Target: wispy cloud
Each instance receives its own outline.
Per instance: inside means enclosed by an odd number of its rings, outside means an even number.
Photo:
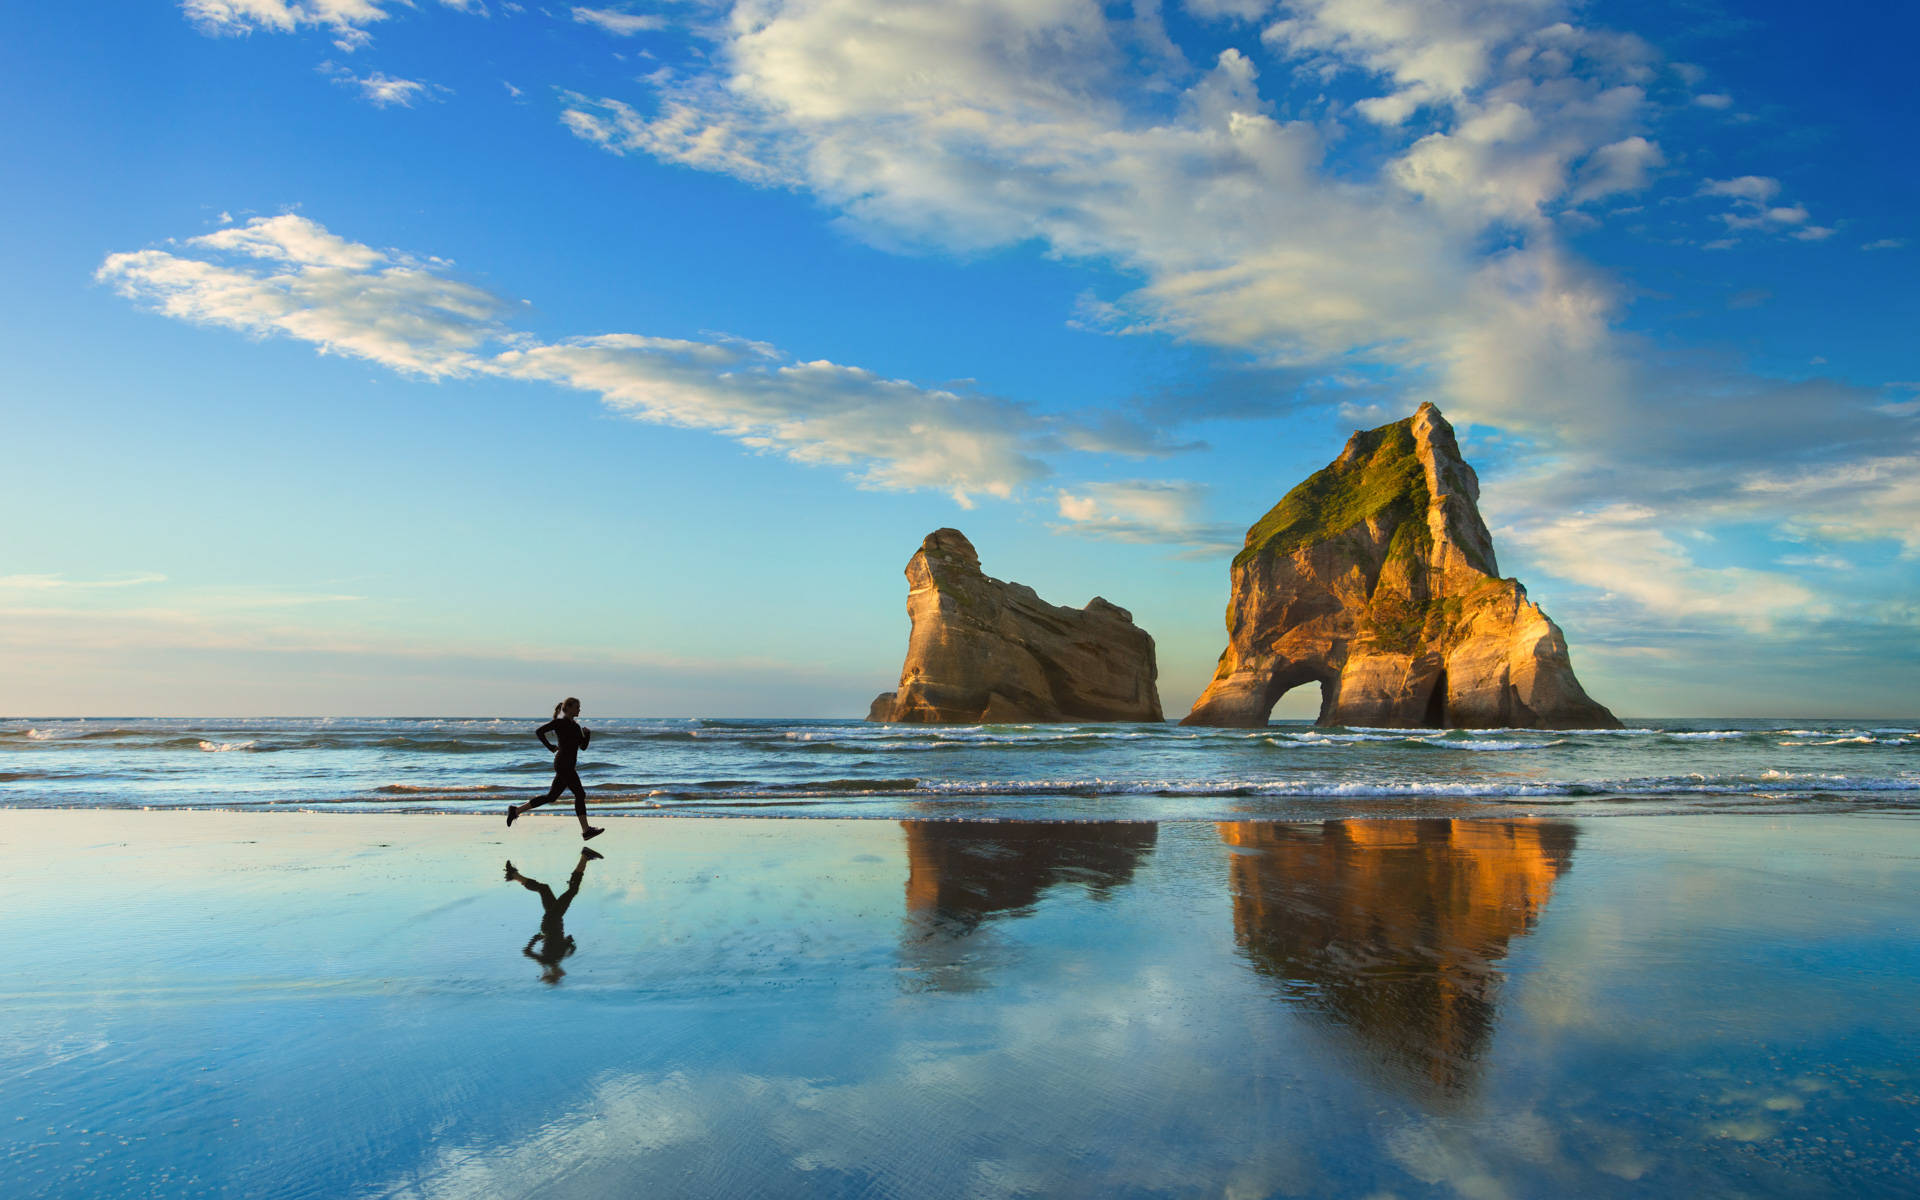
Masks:
[[[180,7],[187,18],[206,33],[217,35],[243,35],[255,32],[292,33],[308,26],[328,30],[339,49],[350,52],[366,45],[371,39],[369,28],[393,15],[394,10],[414,7],[408,0],[181,0]],[[471,0],[440,0],[443,7],[472,12],[479,7]]]
[[[649,99],[572,96],[562,118],[574,133],[619,154],[641,154],[816,195],[874,238],[971,250],[1036,240],[1060,257],[1110,262],[1145,281],[1130,293],[1085,297],[1076,319],[1085,328],[1161,333],[1251,355],[1258,362],[1336,372],[1357,361],[1397,368],[1463,416],[1546,429],[1620,390],[1622,369],[1610,325],[1618,301],[1606,280],[1567,255],[1553,224],[1565,207],[1645,188],[1666,157],[1645,131],[1653,52],[1636,39],[1556,21],[1573,10],[1551,3],[1468,5],[1382,1],[1376,21],[1349,4],[1301,3],[1266,28],[1263,43],[1294,59],[1293,76],[1324,69],[1379,79],[1386,90],[1358,112],[1365,129],[1425,117],[1431,131],[1387,154],[1372,179],[1333,169],[1327,138],[1357,134],[1345,109],[1288,120],[1263,93],[1262,67],[1238,48],[1191,65],[1130,23],[1107,20],[1093,7],[1020,7],[957,0],[902,23],[875,0],[841,0],[803,8],[738,8],[710,54],[714,69],[658,73]]]
[[[631,36],[641,32],[662,29],[666,24],[665,18],[657,14],[638,14],[616,9],[599,9],[584,7],[574,7],[571,11],[573,21],[594,26],[617,36]]]
[[[1819,555],[1784,555],[1776,560],[1779,565],[1787,567],[1812,568],[1830,571],[1850,571],[1854,569],[1854,563],[1837,555],[1821,554]]]
[[[349,242],[296,214],[263,217],[171,246],[110,255],[95,275],[123,295],[176,319],[233,329],[257,336],[284,334],[316,345],[323,353],[346,354],[431,379],[470,374],[486,366],[478,352],[487,342],[507,336],[499,318],[506,305],[485,290],[438,274],[447,264]]]
[[[1743,567],[1703,567],[1662,529],[1662,515],[1649,507],[1621,504],[1593,513],[1576,513],[1514,529],[1511,535],[1539,563],[1561,578],[1596,590],[1603,599],[1618,597],[1671,624],[1700,626],[1728,620],[1755,632],[1767,632],[1783,620],[1801,621],[1827,615],[1830,610],[1821,597],[1790,575]]]
[[[357,90],[364,99],[379,107],[411,107],[419,100],[436,98],[449,92],[445,87],[435,84],[391,76],[379,71],[374,71],[364,76],[358,75],[346,68],[330,63],[323,63],[319,69],[341,85]]]
[[[1156,431],[1114,415],[1090,419],[1043,413],[1027,405],[967,389],[928,387],[831,361],[798,359],[766,344],[720,334],[694,341],[621,332],[546,342],[509,327],[502,318],[513,306],[482,288],[451,278],[447,261],[351,242],[298,214],[281,214],[156,248],[108,256],[96,276],[128,298],[171,317],[260,336],[283,335],[406,373],[436,379],[484,375],[551,382],[597,395],[609,410],[647,422],[710,430],[757,451],[844,469],[859,485],[892,490],[931,489],[948,492],[965,506],[977,495],[1009,497],[1052,473],[1045,457],[1065,453],[1145,455],[1168,452]]]
[[[1703,197],[1725,198],[1731,201],[1731,209],[1715,215],[1731,234],[1754,232],[1782,234],[1809,241],[1824,240],[1836,231],[1831,227],[1809,225],[1810,212],[1804,205],[1775,203],[1781,188],[1779,181],[1771,177],[1749,175],[1703,182],[1696,194]]]
[[[1500,432],[1550,468],[1504,478],[1510,534],[1527,538],[1538,567],[1650,611],[1677,611],[1694,588],[1693,618],[1757,628],[1834,603],[1777,571],[1701,566],[1678,535],[1686,524],[1741,519],[1784,525],[1788,504],[1764,502],[1741,481],[1782,461],[1842,471],[1870,444],[1913,445],[1914,425],[1875,409],[1880,396],[1824,380],[1767,380],[1727,366],[1678,360],[1619,328],[1624,299],[1609,278],[1571,253],[1562,232],[1576,207],[1640,192],[1674,168],[1652,134],[1662,73],[1697,87],[1702,77],[1633,36],[1585,25],[1582,8],[1552,0],[1212,3],[1188,6],[1194,16],[1252,23],[1281,64],[1232,48],[1194,64],[1137,25],[1086,6],[1007,6],[957,0],[902,23],[878,0],[800,5],[734,4],[732,22],[713,24],[706,64],[655,73],[642,96],[569,96],[562,119],[572,132],[603,147],[811,193],[876,242],[962,251],[1035,242],[1059,258],[1102,262],[1142,281],[1130,292],[1084,295],[1071,317],[1080,328],[1166,335],[1242,355],[1325,404],[1339,404],[1339,379],[1361,377],[1352,406],[1392,414],[1432,397],[1464,426]],[[1198,520],[1193,492],[1062,485],[1058,528],[1128,538]],[[1678,185],[1723,205],[1721,245],[1760,235],[1822,241],[1836,230],[1756,173]],[[1603,581],[1576,547],[1581,538],[1643,545]],[[1893,516],[1882,507],[1867,521],[1821,527],[1862,533]],[[1678,101],[1720,108],[1721,92]],[[1325,99],[1335,76],[1353,101]]]
[[[0,592],[11,591],[42,592],[71,590],[112,589],[141,586],[165,582],[167,575],[152,573],[136,573],[113,578],[90,580],[74,580],[60,574],[19,574],[0,576]]]
[[[615,412],[656,423],[711,430],[757,450],[777,453],[799,462],[847,468],[859,484],[890,490],[940,488],[968,507],[979,492],[1003,498],[1051,473],[1039,456],[1048,424],[1025,407],[992,397],[921,386],[828,361],[796,361],[763,344],[735,340],[691,341],[614,333],[505,351],[489,367],[502,374],[557,383],[596,394]]]
[[[1208,488],[1198,482],[1166,480],[1129,480],[1084,483],[1056,490],[1054,497],[1059,521],[1052,527],[1103,540],[1183,545],[1191,551],[1213,553],[1240,547],[1242,528],[1203,520]]]
[[[1791,470],[1756,471],[1742,480],[1741,491],[1745,498],[1782,504],[1788,509],[1782,524],[1789,530],[1807,536],[1844,541],[1873,541],[1897,539],[1908,557],[1920,557],[1920,455],[1906,454],[1870,457]]]

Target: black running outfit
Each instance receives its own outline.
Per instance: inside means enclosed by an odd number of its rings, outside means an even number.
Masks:
[[[546,803],[557,799],[563,790],[570,790],[575,798],[576,813],[585,820],[585,794],[577,769],[577,753],[589,744],[592,732],[571,718],[561,717],[544,724],[536,730],[536,736],[547,749],[554,754],[554,778],[548,794],[536,803]],[[548,733],[554,733],[560,742],[557,747],[548,741]]]

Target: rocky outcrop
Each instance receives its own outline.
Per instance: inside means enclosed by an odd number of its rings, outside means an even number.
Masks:
[[[1616,728],[1620,722],[1585,693],[1573,673],[1564,636],[1514,579],[1499,578],[1491,536],[1477,510],[1478,480],[1461,456],[1452,428],[1434,405],[1424,403],[1412,418],[1353,435],[1337,460],[1292,490],[1252,528],[1232,566],[1226,647],[1213,679],[1182,724],[1221,726],[1263,726],[1277,699],[1297,685],[1318,682],[1322,689],[1320,725],[1481,728]]]
[[[1030,588],[983,575],[975,549],[959,530],[941,529],[929,535],[906,567],[911,635],[898,690],[875,698],[868,720],[925,723],[1017,723],[1091,721],[1162,721],[1153,639],[1132,623],[1131,613],[1096,596],[1083,610],[1048,605]]]

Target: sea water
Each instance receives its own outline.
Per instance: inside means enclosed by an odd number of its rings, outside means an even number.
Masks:
[[[1152,724],[913,726],[838,720],[587,718],[595,737],[578,765],[596,811],[823,817],[1130,820],[1315,819],[1381,816],[1583,816],[1688,812],[1897,811],[1920,807],[1920,722],[1905,720],[1636,720],[1620,731],[1324,729],[1300,722],[1231,731]],[[537,718],[264,719],[29,718],[0,721],[0,806],[491,812],[545,790],[551,759],[532,735]]]

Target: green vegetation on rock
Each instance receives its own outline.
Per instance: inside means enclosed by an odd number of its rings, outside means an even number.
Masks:
[[[1250,530],[1246,547],[1235,557],[1234,566],[1240,566],[1261,554],[1283,555],[1332,537],[1378,515],[1403,500],[1412,514],[1424,513],[1428,500],[1424,470],[1418,456],[1410,418],[1355,435],[1351,447],[1355,452],[1353,460],[1328,466],[1294,488]]]
[[[1431,603],[1416,602],[1398,592],[1381,592],[1373,598],[1365,628],[1378,650],[1392,653],[1411,654],[1418,648],[1429,621]]]

